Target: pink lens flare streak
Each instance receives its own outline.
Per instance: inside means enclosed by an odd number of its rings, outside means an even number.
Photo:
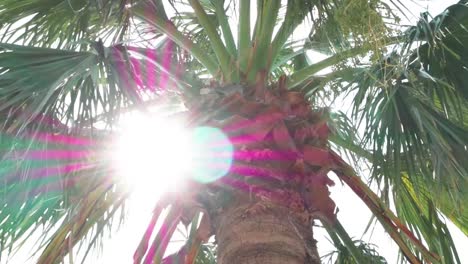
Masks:
[[[89,169],[94,167],[94,165],[89,164],[82,162],[78,163],[76,163],[68,164],[60,166],[55,166],[44,168],[39,168],[31,170],[28,174],[28,178],[33,179],[38,179],[42,178],[49,177],[66,174],[77,172],[83,170]]]
[[[136,85],[137,83],[137,86],[143,89],[145,86],[142,80],[141,79],[141,71],[140,62],[135,58],[130,58],[131,64],[133,69]]]
[[[253,161],[279,161],[288,162],[294,161],[298,158],[298,154],[294,152],[290,151],[280,151],[264,149],[249,149],[244,151],[242,150],[238,150],[234,152],[234,160]]]
[[[74,173],[79,171],[93,168],[95,165],[90,164],[82,162],[76,163],[56,166],[52,166],[44,168],[33,168],[27,172],[27,176],[23,175],[19,175],[22,177],[18,177],[18,172],[13,172],[8,175],[4,177],[5,184],[12,184],[18,181],[22,181],[25,177],[29,180],[37,180],[46,178],[51,177],[55,177],[66,174]]]
[[[62,135],[47,133],[36,133],[30,136],[33,140],[37,140],[43,142],[48,142],[56,144],[70,145],[77,146],[92,146],[95,144],[92,139],[74,137],[70,136]]]
[[[170,41],[168,42],[167,42],[164,48],[163,56],[162,61],[162,65],[164,69],[167,69],[167,71],[163,71],[160,75],[159,86],[162,90],[167,88],[169,76],[168,75],[168,70],[170,73],[171,69],[171,54],[173,45],[171,41]]]
[[[242,120],[236,123],[229,124],[222,129],[229,133],[230,132],[235,131],[249,127],[255,127],[264,124],[272,124],[284,118],[284,114],[283,114],[279,112],[274,112],[272,113],[268,113],[258,116],[253,120]]]
[[[62,193],[63,191],[74,187],[79,180],[79,178],[83,178],[85,176],[80,176],[78,177],[70,178],[65,180],[59,181],[43,184],[41,186],[33,188],[27,191],[21,192],[16,196],[19,198],[33,198],[39,194],[48,193],[54,193],[52,192]],[[111,187],[115,183],[106,178],[97,185],[101,186]]]
[[[90,156],[91,152],[90,151],[68,150],[28,150],[26,151],[16,151],[16,153],[12,153],[12,155],[21,157],[30,160],[64,160],[83,159]]]
[[[144,262],[145,264],[149,264],[153,262],[154,256],[158,253],[162,253],[160,252],[156,252],[156,249],[160,246],[156,244],[159,241],[161,241],[161,244],[166,244],[163,246],[166,246],[175,230],[179,221],[181,215],[180,212],[176,212],[173,219],[174,221],[169,222],[165,221],[163,223],[159,230],[157,236],[160,236],[161,239],[155,239],[152,244],[149,251],[146,256]],[[173,213],[171,212],[170,211],[169,216]]]
[[[263,168],[259,166],[248,165],[242,164],[238,164],[234,163],[231,168],[230,172],[233,173],[244,176],[252,176],[260,178],[269,179],[286,179],[288,175],[288,174],[285,173],[280,171],[275,170],[272,168]]]
[[[116,57],[117,67],[117,71],[119,75],[119,77],[124,83],[122,89],[128,89],[127,93],[131,94],[138,97],[138,99],[141,99],[140,94],[138,89],[131,90],[134,86],[132,79],[134,79],[132,75],[132,72],[130,72],[126,69],[125,64],[126,60],[123,55],[119,50],[115,49],[114,50],[113,55],[114,53],[117,58]]]
[[[149,59],[150,60],[146,62],[146,75],[147,81],[146,79],[147,87],[148,85],[150,91],[152,91],[156,90],[155,84],[156,86],[155,76],[156,72],[154,63],[152,62],[157,60],[157,55],[154,49],[147,49],[146,51],[146,55]]]

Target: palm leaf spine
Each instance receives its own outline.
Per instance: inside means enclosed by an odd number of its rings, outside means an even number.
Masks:
[[[170,39],[180,46],[180,47],[189,52],[204,66],[205,66],[209,73],[215,77],[218,73],[218,64],[209,56],[201,48],[201,47],[194,43],[187,37],[179,31],[177,29],[171,21],[163,19],[155,15],[150,12],[148,12],[147,8],[151,8],[149,5],[140,4],[132,8],[132,12],[139,18],[153,26],[159,31],[164,34]]]
[[[216,29],[210,21],[207,14],[198,0],[189,0],[198,20],[201,25],[205,30],[207,35],[210,40],[212,46],[218,60],[218,64],[222,73],[223,77],[223,81],[229,83],[233,80],[235,80],[232,64],[233,61],[228,51],[224,45],[219,34]]]
[[[396,229],[402,230],[402,232],[421,253],[424,257],[426,259],[432,263],[438,263],[440,258],[440,257],[429,251],[395,215],[380,199],[355,173],[353,169],[348,165],[341,164],[347,167],[342,168],[344,171],[337,173],[338,177],[345,182],[368,207],[382,224],[386,230],[399,245],[402,250],[406,248],[406,244],[402,241],[400,236]],[[400,245],[400,239],[405,245]],[[405,252],[406,250],[403,252],[408,256],[409,252]]]
[[[335,220],[332,227],[327,221],[321,221],[331,238],[334,243],[340,243],[341,245],[340,241],[350,250],[351,254],[357,263],[365,263],[366,259],[362,253],[356,246],[347,232],[340,222],[337,220]]]
[[[330,134],[329,140],[338,146],[339,146],[348,150],[364,158],[368,161],[372,161],[372,153],[367,150],[363,148],[359,145],[352,142],[348,140],[346,140],[338,136],[339,135]]]
[[[289,78],[287,82],[287,87],[290,89],[301,84],[304,81],[310,78],[314,74],[324,69],[332,66],[340,62],[355,56],[367,53],[374,48],[370,45],[363,45],[357,47],[346,50],[336,54],[321,61],[306,67],[293,73]],[[397,36],[386,39],[386,45],[396,44],[402,41],[401,37]]]
[[[224,0],[220,0],[218,1],[214,1],[214,4],[217,18],[221,28],[226,46],[227,49],[229,53],[232,57],[236,57],[236,47],[232,32],[228,21],[228,18],[225,11],[224,10]]]
[[[281,1],[269,0],[261,1],[262,7],[257,10],[258,14],[257,17],[258,23],[256,26],[256,31],[254,37],[254,44],[252,58],[252,67],[247,74],[249,82],[253,82],[257,81],[257,74],[263,71],[267,71],[272,62],[271,57],[271,43],[273,31],[275,27],[278,14],[281,5],[280,4]]]
[[[239,13],[238,36],[238,52],[237,56],[239,67],[241,72],[246,73],[247,63],[249,51],[249,48],[251,44],[250,20],[250,0],[240,0],[239,5]]]
[[[280,50],[296,28],[299,25],[303,22],[305,18],[307,13],[303,12],[299,17],[294,13],[296,6],[297,8],[298,1],[294,0],[289,0],[287,6],[285,18],[274,38],[272,42],[271,55],[271,59],[273,63]]]

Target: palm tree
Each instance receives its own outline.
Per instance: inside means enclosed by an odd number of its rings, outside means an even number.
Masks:
[[[155,206],[152,218],[134,254],[134,263],[320,263],[312,227],[317,220],[324,226],[337,249],[336,263],[386,263],[374,249],[361,241],[352,240],[340,222],[337,207],[329,195],[330,173],[334,173],[361,199],[399,247],[403,261],[414,263],[461,263],[444,219],[449,219],[468,236],[467,190],[468,104],[467,76],[468,4],[463,0],[432,19],[426,12],[415,26],[398,26],[405,9],[398,1],[359,0],[223,1],[204,0],[163,1],[1,0],[0,7],[0,118],[2,126],[0,138],[0,202],[0,250],[8,254],[39,232],[43,234],[37,242],[38,263],[55,263],[81,256],[84,260],[91,249],[97,246],[109,227],[123,214],[130,193],[120,182],[100,151],[108,144],[120,116],[129,111],[146,111],[163,100],[184,104],[188,127],[210,126],[222,130],[234,147],[234,159],[226,176],[207,182],[187,180],[187,190],[178,194],[166,194]],[[190,226],[190,235],[185,246],[172,255],[164,254],[178,224]],[[351,104],[352,113],[348,115],[330,106],[336,99]],[[321,61],[311,60],[307,54],[327,56]],[[159,230],[155,230],[157,220],[164,222]]]

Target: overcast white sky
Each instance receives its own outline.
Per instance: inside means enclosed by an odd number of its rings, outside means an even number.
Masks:
[[[334,181],[337,183],[335,187],[331,188],[332,197],[339,208],[339,218],[352,237],[362,239],[378,246],[378,252],[387,259],[388,263],[396,263],[397,259],[397,249],[393,242],[383,230],[379,224],[375,225],[375,232],[370,232],[362,237],[362,234],[367,225],[370,214],[369,210],[365,206],[348,188],[341,185],[338,181]],[[142,199],[137,199],[130,208],[132,210],[124,227],[110,239],[105,242],[105,247],[101,258],[89,257],[86,263],[131,263],[134,251],[148,223],[152,206],[148,204],[142,204]],[[409,8],[413,14],[410,18],[414,22],[422,11],[427,8],[432,15],[437,15],[448,6],[458,1],[452,0],[416,1],[407,0],[403,1]],[[461,257],[462,263],[468,263],[468,252],[465,251],[468,247],[468,239],[462,233],[452,228],[450,229],[457,231],[452,233],[455,242],[458,246],[458,251]],[[325,231],[315,228],[315,237],[318,241],[319,250],[322,255],[327,252],[334,249],[333,247],[324,236]],[[34,261],[28,259],[30,253],[27,245],[23,250],[7,263],[15,264],[34,263]],[[173,248],[177,248],[180,244],[177,245],[173,244]],[[4,258],[1,263],[6,263]],[[29,244],[33,245],[34,241]]]

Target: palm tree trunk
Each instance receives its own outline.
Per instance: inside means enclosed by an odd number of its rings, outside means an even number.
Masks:
[[[246,264],[289,264],[320,263],[316,246],[316,242],[313,238],[311,222],[305,223],[291,213],[288,207],[278,206],[273,207],[269,204],[259,201],[253,202],[246,200],[233,204],[226,208],[215,219],[215,229],[218,246],[218,264],[225,264],[239,263]]]
[[[197,101],[199,110],[195,111],[213,113],[222,122],[210,124],[221,128],[228,136],[235,148],[235,155],[229,174],[215,184],[224,193],[219,197],[226,197],[224,191],[232,191],[228,202],[214,201],[215,206],[207,206],[218,247],[217,261],[221,264],[284,264],[321,263],[312,231],[313,218],[319,213],[330,219],[334,218],[335,205],[329,196],[328,185],[332,184],[327,175],[332,163],[327,140],[328,128],[322,111],[312,111],[309,103],[301,93],[288,91],[284,86],[285,78],[278,83],[278,92],[272,92],[262,84],[252,87],[246,87],[231,94],[221,95],[224,88],[218,88],[216,93],[207,94],[204,101]]]

